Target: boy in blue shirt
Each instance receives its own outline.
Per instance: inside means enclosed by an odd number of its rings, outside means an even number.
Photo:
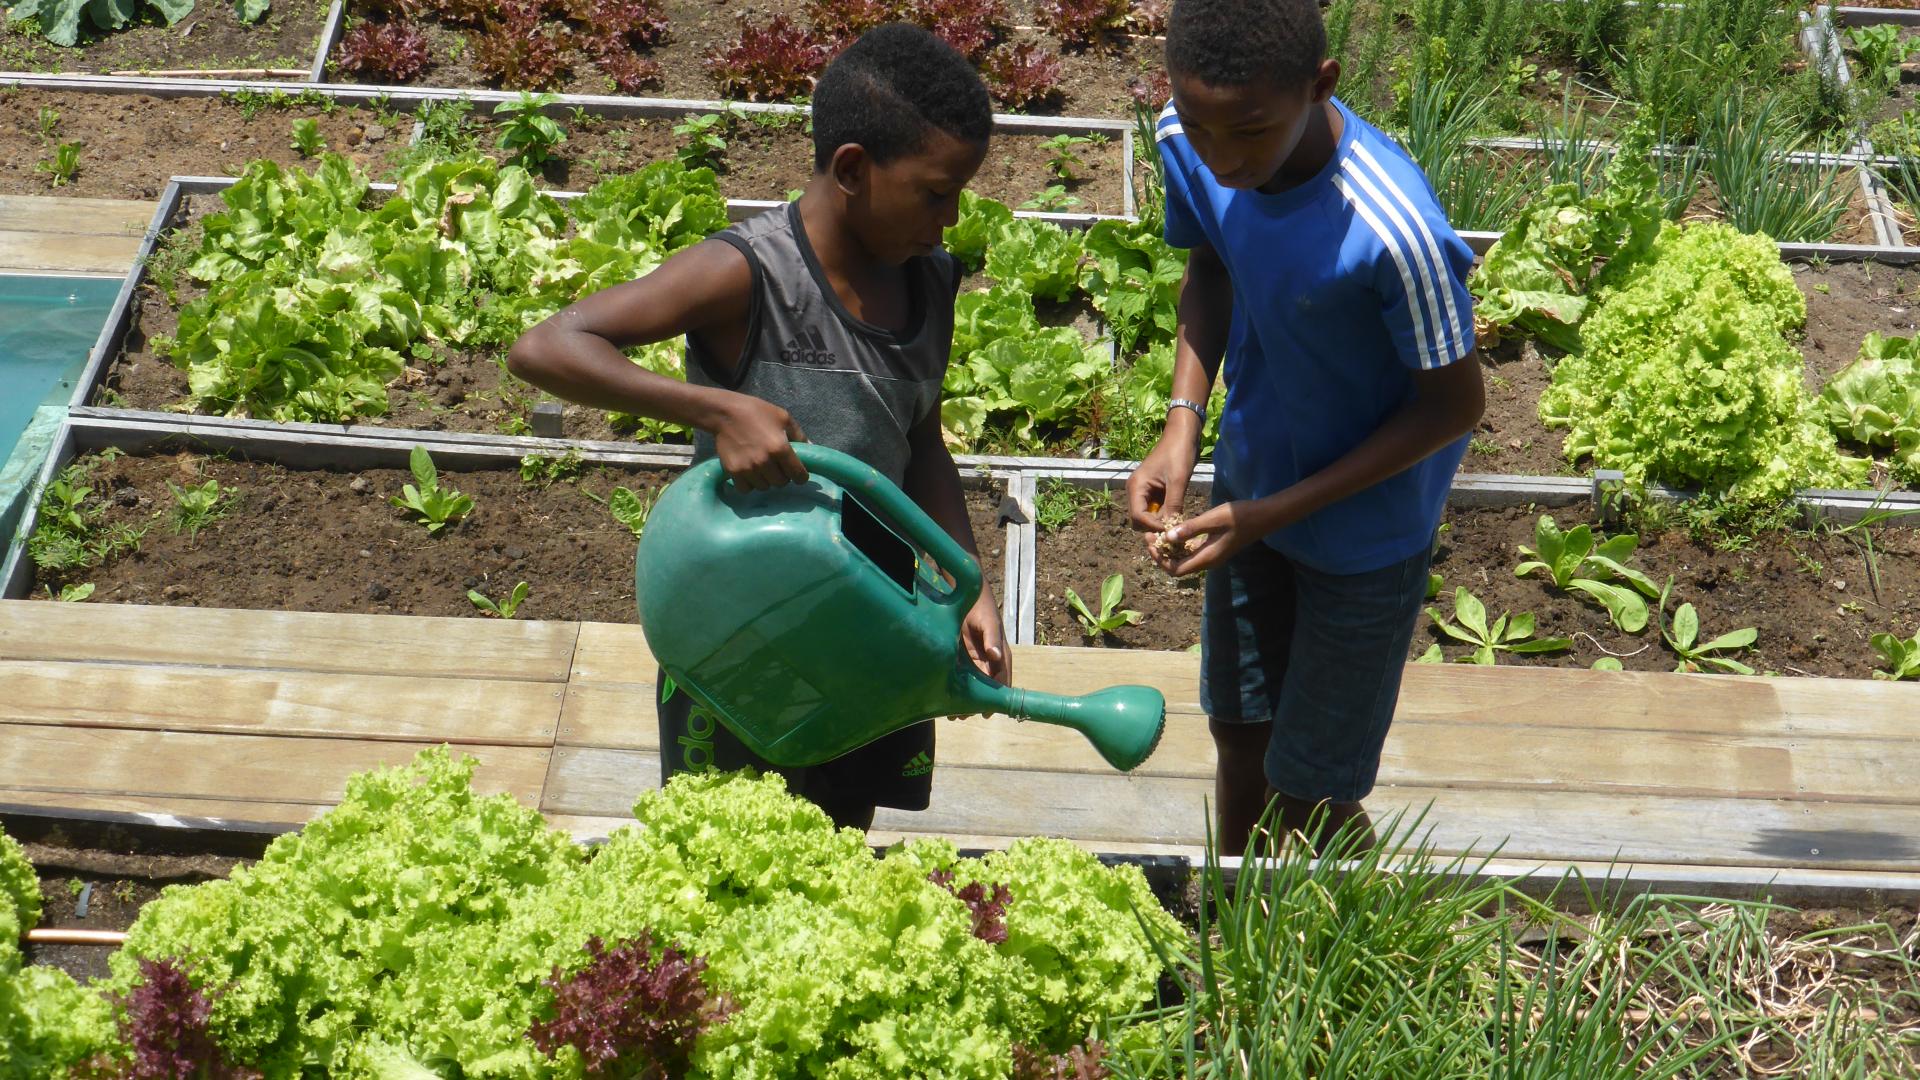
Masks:
[[[1361,844],[1373,838],[1361,801],[1372,789],[1426,581],[1431,548],[1452,478],[1484,405],[1466,278],[1473,256],[1449,225],[1424,175],[1397,145],[1333,97],[1340,65],[1325,55],[1325,34],[1316,0],[1176,0],[1165,41],[1173,98],[1156,125],[1166,184],[1166,240],[1191,252],[1180,299],[1172,405],[1162,439],[1128,482],[1130,515],[1163,569],[1180,576],[1206,571],[1201,698],[1216,746],[1216,812],[1222,853],[1243,854],[1266,807],[1281,835],[1318,826],[1310,840],[1320,849],[1345,825]],[[1217,444],[1212,509],[1181,523],[1168,522],[1159,508],[1180,508],[1195,464],[1210,388],[1224,356],[1228,391]]]

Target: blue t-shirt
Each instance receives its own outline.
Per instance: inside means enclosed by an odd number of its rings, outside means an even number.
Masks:
[[[1209,244],[1231,275],[1235,312],[1224,365],[1228,391],[1215,452],[1216,474],[1237,499],[1265,497],[1321,470],[1370,436],[1414,395],[1413,370],[1443,367],[1469,355],[1475,344],[1471,298],[1464,284],[1474,255],[1450,226],[1423,173],[1393,141],[1335,100],[1345,125],[1335,155],[1315,177],[1278,195],[1223,188],[1190,146],[1171,104],[1159,116],[1157,138],[1166,173],[1166,241],[1182,249]],[[1431,542],[1468,439],[1464,436],[1417,464],[1266,537],[1267,544],[1313,569],[1338,574],[1367,572],[1404,560]]]

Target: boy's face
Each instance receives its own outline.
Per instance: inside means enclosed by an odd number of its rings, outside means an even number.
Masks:
[[[1234,189],[1257,189],[1273,180],[1297,149],[1312,114],[1330,99],[1340,71],[1336,61],[1323,60],[1316,78],[1289,89],[1262,82],[1236,87],[1213,86],[1194,76],[1175,74],[1171,80],[1175,108],[1188,142],[1222,186]]]
[[[918,151],[883,164],[875,162],[856,146],[843,147],[831,164],[836,182],[847,198],[848,224],[875,259],[888,265],[900,265],[912,257],[930,255],[943,241],[944,230],[957,222],[960,194],[984,162],[987,145],[968,142],[935,128]]]

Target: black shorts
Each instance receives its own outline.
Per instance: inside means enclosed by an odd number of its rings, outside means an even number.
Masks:
[[[774,766],[753,753],[706,709],[698,707],[689,694],[678,691],[657,701],[663,784],[674,774],[685,772],[732,771],[747,767],[783,775],[790,791],[830,810],[877,806],[921,811],[929,806],[935,750],[934,724],[930,720],[901,729],[837,758],[818,765],[794,768]],[[668,686],[664,671],[657,676],[657,686]]]

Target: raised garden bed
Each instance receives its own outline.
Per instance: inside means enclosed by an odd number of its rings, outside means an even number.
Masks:
[[[1868,639],[1884,631],[1905,639],[1920,631],[1920,529],[1889,523],[1862,528],[1795,531],[1783,529],[1693,537],[1677,514],[1669,526],[1643,534],[1633,562],[1658,584],[1674,577],[1672,608],[1691,602],[1699,613],[1703,640],[1750,625],[1759,632],[1756,645],[1736,657],[1760,673],[1866,678],[1882,663]],[[1200,582],[1173,582],[1148,559],[1142,537],[1128,526],[1117,495],[1108,504],[1095,491],[1092,505],[1057,530],[1041,529],[1036,539],[1034,590],[1037,635],[1042,644],[1183,650],[1199,640],[1202,597]],[[1628,670],[1673,670],[1678,659],[1660,640],[1653,622],[1644,632],[1629,635],[1612,627],[1605,610],[1553,588],[1537,577],[1515,578],[1519,544],[1534,546],[1536,517],[1551,512],[1562,529],[1593,521],[1591,513],[1575,508],[1454,509],[1447,513],[1433,568],[1445,583],[1433,606],[1450,616],[1454,587],[1465,586],[1485,602],[1492,620],[1504,612],[1536,614],[1540,635],[1575,639],[1569,651],[1527,656],[1502,655],[1499,662],[1586,668],[1604,656],[1617,656]],[[1103,580],[1113,572],[1126,575],[1126,606],[1145,614],[1139,625],[1088,639],[1062,595],[1069,586],[1093,604]],[[1437,642],[1451,661],[1471,651],[1440,634],[1423,615],[1408,656],[1412,661]],[[1049,485],[1043,479],[1039,499],[1049,499]]]
[[[475,62],[471,28],[427,18],[416,23],[426,42],[427,67],[408,81],[416,84],[460,88],[544,89],[579,94],[637,93],[696,101],[725,99],[727,89],[706,69],[707,56],[737,40],[742,16],[758,25],[780,16],[803,28],[808,25],[802,0],[766,0],[745,11],[677,0],[663,0],[657,6],[668,27],[664,41],[635,49],[641,63],[654,67],[654,77],[623,92],[587,44],[580,23],[547,6],[536,25],[557,36],[564,69],[545,86],[523,86],[484,71]],[[1033,4],[1024,0],[1008,5],[1010,20],[1001,41],[1032,46],[1062,61],[1055,93],[1018,111],[1122,119],[1131,115],[1133,98],[1128,84],[1160,68],[1160,39],[1112,31],[1091,47],[1068,47],[1038,28]],[[328,56],[327,67],[332,80],[382,83],[393,79],[342,69],[343,48],[337,43]],[[379,6],[357,0],[346,7],[347,26],[377,15]],[[486,5],[494,19],[499,5]]]
[[[0,87],[0,193],[151,200],[159,197],[171,175],[237,176],[249,161],[265,158],[290,166],[312,166],[292,145],[291,126],[295,120],[313,120],[328,149],[342,154],[370,175],[383,175],[406,148],[411,118],[352,104],[338,104],[320,96],[246,97],[162,97]],[[59,144],[73,141],[82,143],[77,170],[70,181],[56,188],[40,165],[50,160]],[[50,114],[50,133],[42,124]]]
[[[99,510],[88,535],[101,536],[120,528],[139,531],[137,545],[96,565],[36,573],[33,594],[45,599],[69,586],[93,584],[92,598],[103,601],[209,607],[438,616],[481,616],[468,590],[498,601],[525,580],[530,590],[518,618],[634,623],[634,534],[610,515],[606,502],[616,486],[628,487],[647,504],[673,473],[547,459],[563,476],[551,482],[525,479],[506,457],[499,469],[442,471],[442,482],[473,499],[473,511],[435,534],[389,501],[415,480],[405,468],[299,469],[239,457],[155,452],[86,455],[75,460]],[[999,492],[982,486],[967,495],[985,578],[998,595],[1005,579]],[[197,487],[213,480],[224,493],[223,512],[194,533],[171,528],[177,488]]]
[[[1868,333],[1911,337],[1920,332],[1920,274],[1911,268],[1862,263],[1812,263],[1797,261],[1790,265],[1807,305],[1807,322],[1800,346],[1806,365],[1806,386],[1813,394],[1858,357],[1861,342]],[[1590,470],[1569,464],[1560,452],[1565,433],[1547,428],[1538,415],[1538,400],[1552,378],[1548,362],[1532,343],[1509,339],[1486,353],[1487,409],[1461,466],[1462,472],[1532,475],[1584,475]],[[1883,467],[1875,473],[1875,487],[1891,480]]]
[[[173,219],[173,229],[157,244],[155,256],[143,270],[123,343],[104,370],[102,381],[91,400],[100,405],[148,410],[178,409],[189,394],[187,373],[152,346],[176,335],[181,308],[205,294],[182,270],[200,246],[199,220],[224,208],[218,194],[185,194]],[[544,396],[505,370],[505,350],[459,350],[435,346],[431,361],[415,361],[387,387],[387,411],[381,416],[360,418],[358,424],[415,430],[507,434],[527,434],[532,406]],[[599,410],[566,405],[560,435],[571,440],[605,441],[622,439],[632,430]],[[1098,322],[1083,296],[1062,304],[1037,304],[1037,316],[1044,325],[1077,327],[1090,344],[1101,336]],[[966,292],[991,282],[975,274],[962,287]]]
[[[0,25],[0,71],[103,74],[130,72],[205,72],[210,77],[257,77],[268,69],[284,73],[288,81],[305,82],[309,80],[330,11],[327,0],[275,0],[258,23],[242,23],[235,14],[235,5],[227,0],[199,0],[188,14],[171,28],[160,23],[152,7],[141,3],[141,18],[126,29],[83,38],[77,47],[61,47],[15,24]],[[83,29],[92,26],[83,18]]]
[[[1700,1076],[1738,1076],[1754,1067],[1801,1075],[1814,1061],[1843,1061],[1901,1076],[1914,1059],[1914,912],[1898,904],[1777,906],[1742,898],[1726,904],[1566,882],[1548,904],[1527,904],[1501,879],[1477,879],[1470,865],[1419,869],[1420,852],[1367,855],[1350,865],[1316,864],[1295,848],[1274,862],[1208,863],[1162,915],[1137,870],[1103,871],[1068,846],[1027,843],[962,867],[1012,885],[969,904],[975,934],[1013,959],[1039,942],[1056,971],[1101,964],[1119,985],[1093,984],[1069,1001],[1083,1008],[1089,994],[1153,998],[1169,1027],[1156,1039],[1114,1040],[1113,1076],[1136,1080],[1181,1074],[1133,1055],[1184,1043],[1208,1053],[1228,1023],[1312,1062],[1318,1041],[1253,1007],[1284,987],[1312,987],[1315,1024],[1372,1025],[1402,1040],[1487,1056],[1485,1030],[1508,1010],[1485,983],[1511,978],[1531,1001],[1557,972],[1584,1019],[1577,1025],[1532,1024],[1516,1029],[1501,1054],[1556,1065],[1597,1043],[1610,1055],[1632,1046],[1667,1059],[1708,1043]],[[793,981],[788,964],[748,967],[730,951],[753,945],[778,954],[757,918],[770,892],[793,908],[812,899],[796,878],[828,858],[845,876],[873,871],[856,842],[829,844],[816,821],[778,819],[759,801],[734,796],[744,834],[717,845],[670,816],[679,804],[723,814],[731,792],[690,791],[684,783],[641,804],[651,827],[625,832],[594,853],[556,852],[532,813],[464,799],[442,778],[400,774],[450,807],[392,791],[392,775],[360,780],[337,814],[363,824],[356,830],[309,825],[297,860],[283,843],[254,860],[214,854],[132,854],[39,835],[24,851],[44,909],[39,926],[113,931],[133,923],[161,881],[216,881],[229,924],[216,924],[179,891],[160,899],[131,954],[174,963],[203,957],[261,993],[226,1003],[252,1019],[287,1013],[270,958],[312,980],[315,969],[371,965],[336,932],[321,942],[262,932],[241,951],[232,938],[270,920],[268,908],[316,912],[302,927],[395,926],[407,918],[402,879],[381,873],[408,836],[408,866],[456,898],[431,917],[440,964],[471,964],[479,931],[509,935],[531,955],[487,966],[488,1038],[509,1054],[549,991],[538,980],[578,970],[582,917],[618,941],[648,928],[709,961],[704,983],[723,985],[733,1006],[715,1040],[765,1038],[767,1005]],[[881,950],[860,950],[858,924],[808,938],[809,949],[863,974],[858,1007],[930,1012],[925,980],[903,995],[880,969],[924,967],[933,926],[955,925],[945,964],[980,963],[984,949],[964,936],[967,912],[934,895],[918,871],[875,897],[858,892],[837,901],[893,927],[913,916],[899,892],[920,899],[919,935]],[[1119,900],[1082,900],[1096,884],[1125,899],[1161,946],[1190,955],[1203,938],[1191,897],[1204,894],[1219,918],[1208,937],[1242,973],[1214,1003],[1180,972],[1159,980]],[[1458,991],[1387,1003],[1312,974],[1335,962],[1390,965],[1419,988]],[[661,874],[647,846],[675,846],[679,904],[702,918],[677,915],[596,879]],[[396,994],[368,1001],[345,994],[303,1008],[303,1018],[398,1022],[430,1002]],[[764,889],[745,895],[717,867],[716,850],[797,848],[811,841],[812,860],[772,860]],[[25,959],[67,971],[86,984],[104,975],[106,949],[30,948]],[[438,985],[411,949],[393,951],[377,978]],[[775,1078],[816,1074],[776,1054],[788,1045],[770,1038],[760,1064]],[[521,923],[488,918],[485,900],[512,892]],[[317,1041],[292,1022],[260,1054]],[[560,915],[542,906],[543,894],[585,883]],[[1353,905],[1380,913],[1361,932],[1336,920]],[[58,985],[34,988],[80,1008],[83,993]],[[915,845],[905,855],[955,862],[953,853]],[[1112,943],[1108,950],[1057,948],[1067,940]],[[214,1015],[211,1046],[236,1038]],[[993,985],[1017,995],[1028,983],[1018,976]],[[1607,909],[1601,916],[1574,915],[1591,898]],[[74,904],[88,885],[89,915],[77,919]],[[1115,1014],[1099,1010],[1077,1023],[1100,1023]],[[912,1064],[893,1075],[928,1075]],[[133,964],[115,973],[131,985]]]

